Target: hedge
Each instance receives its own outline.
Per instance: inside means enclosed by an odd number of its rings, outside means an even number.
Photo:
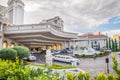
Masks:
[[[29,49],[27,47],[21,46],[15,46],[13,49],[17,51],[17,56],[20,58],[28,57],[30,53]]]
[[[16,50],[15,50],[11,48],[5,48],[1,50],[0,53],[0,58],[5,59],[9,59],[13,60],[17,57],[17,53]]]

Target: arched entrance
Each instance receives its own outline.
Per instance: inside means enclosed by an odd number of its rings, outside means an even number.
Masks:
[[[14,47],[15,45],[16,44],[12,42],[10,46],[10,47]]]
[[[3,41],[3,48],[7,48],[8,47],[8,43],[5,39],[5,41]]]

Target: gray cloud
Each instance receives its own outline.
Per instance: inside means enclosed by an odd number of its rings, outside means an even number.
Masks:
[[[108,20],[113,17],[118,16],[120,16],[120,0],[23,0],[26,6],[25,7],[25,23],[38,23],[42,20],[51,18],[55,16],[60,16],[64,21],[64,26],[66,31],[80,32],[85,30],[91,30],[95,28],[96,27],[101,24],[108,23]],[[0,1],[4,1],[5,0],[0,0]]]

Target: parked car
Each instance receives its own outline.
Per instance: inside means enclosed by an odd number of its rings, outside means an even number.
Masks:
[[[65,49],[63,49],[59,52],[62,53],[67,53],[67,50]]]
[[[22,60],[32,61],[36,61],[38,59],[36,57],[31,54],[30,53],[29,57],[22,58],[24,59]]]
[[[54,55],[56,51],[55,50],[51,50],[51,54]]]
[[[55,55],[54,57],[53,55],[53,60],[65,62],[72,63],[73,62],[77,62],[78,65],[80,61],[81,60],[71,57],[72,56],[60,55]]]
[[[66,49],[67,53],[73,53],[73,51],[69,49]]]
[[[60,54],[61,52],[61,50],[57,50],[56,49],[55,54]]]
[[[62,49],[60,53],[73,53],[73,51],[69,49],[63,49],[63,51]]]
[[[28,57],[29,62],[30,61],[36,61],[37,59],[35,56],[31,55]]]

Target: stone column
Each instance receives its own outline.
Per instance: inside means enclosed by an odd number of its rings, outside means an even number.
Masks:
[[[1,30],[0,37],[0,51],[3,47],[2,48],[3,41],[2,43],[3,37],[3,32],[2,34],[3,29],[3,25],[0,21],[0,32]]]
[[[62,44],[62,49],[65,49],[66,48],[66,44],[65,40]]]
[[[7,39],[8,46],[6,47],[10,48],[11,46],[11,42],[8,40]]]
[[[69,50],[70,48],[71,44],[70,46],[70,41],[68,41],[68,46]]]
[[[48,66],[52,66],[52,55],[50,50],[48,49],[46,50],[45,61]]]

